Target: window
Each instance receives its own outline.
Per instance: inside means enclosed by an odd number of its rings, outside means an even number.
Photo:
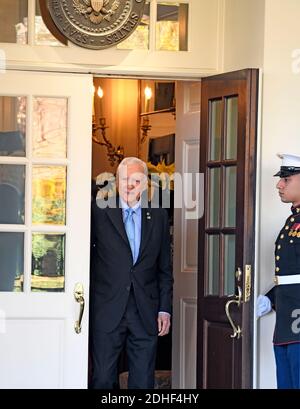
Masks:
[[[140,24],[132,35],[122,43],[118,44],[117,49],[152,49],[154,48],[159,51],[188,51],[188,22],[189,4],[186,3],[151,0],[146,2],[143,18]],[[155,30],[155,37],[151,35],[152,29]],[[151,37],[156,38],[152,45]]]
[[[46,25],[43,20],[39,0],[36,0],[35,24],[35,28],[34,43],[37,45],[59,46],[60,46],[64,45],[59,41],[58,41],[48,29]]]
[[[120,50],[169,51],[188,51],[189,11],[189,6],[190,0],[183,0],[180,2],[169,0],[146,0],[142,20],[133,33],[126,39],[117,45],[116,49]],[[51,18],[43,21],[43,14],[47,16],[46,5],[38,0],[0,0],[0,16],[1,22],[0,43],[15,43],[23,45],[56,46],[64,46],[68,41],[64,42],[64,36],[59,32],[55,26],[51,27]]]
[[[1,23],[0,38],[0,42],[8,43],[12,43],[27,44],[28,40],[27,33],[28,9],[28,0],[1,0],[0,5],[0,19]]]
[[[146,2],[142,19],[140,23],[136,29],[126,40],[122,42],[117,45],[117,49],[149,49],[150,31],[150,3]]]
[[[182,3],[173,3],[159,2],[157,5],[156,37],[156,50],[181,51],[187,51],[188,29],[188,4]]]

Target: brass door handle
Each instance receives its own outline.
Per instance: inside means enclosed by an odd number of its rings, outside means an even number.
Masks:
[[[80,308],[78,321],[75,322],[75,332],[78,334],[82,333],[81,332],[81,324],[83,316],[85,304],[84,296],[84,292],[83,285],[80,283],[75,284],[74,295],[76,302],[80,304]]]
[[[226,315],[230,323],[233,330],[233,335],[232,333],[231,338],[235,338],[239,339],[242,335],[242,331],[239,325],[236,326],[231,317],[229,308],[231,304],[237,304],[238,307],[240,307],[242,299],[242,291],[239,285],[238,287],[238,295],[234,296],[236,297],[236,299],[230,300],[226,303],[225,308]]]

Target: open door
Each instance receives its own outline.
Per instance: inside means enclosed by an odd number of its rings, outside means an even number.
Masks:
[[[174,207],[174,247],[173,268],[174,278],[172,348],[172,388],[191,389],[196,388],[196,355],[197,321],[197,291],[198,217],[191,217],[195,212],[196,207],[192,209],[183,203],[182,208]],[[178,81],[176,85],[176,120],[175,159],[176,171],[182,175],[187,174],[193,175],[193,191],[196,192],[196,176],[199,171],[200,123],[201,81]],[[175,181],[175,195],[181,190]]]
[[[10,71],[0,76],[0,360],[1,364],[0,387],[12,389],[21,388],[87,388],[88,342],[88,305],[89,283],[90,224],[92,76],[83,75],[34,72]]]
[[[197,387],[202,388],[252,388],[252,328],[253,318],[252,313],[253,295],[255,239],[254,235],[255,221],[256,144],[258,87],[258,70],[248,69],[203,79],[201,93],[200,172],[205,175],[205,206],[204,215],[199,222],[198,281],[198,302],[197,315],[198,319],[197,366]]]

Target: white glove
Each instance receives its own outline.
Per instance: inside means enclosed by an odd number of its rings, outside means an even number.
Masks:
[[[271,301],[270,300],[267,296],[261,295],[259,295],[256,302],[256,314],[257,318],[258,318],[269,313],[272,309]]]

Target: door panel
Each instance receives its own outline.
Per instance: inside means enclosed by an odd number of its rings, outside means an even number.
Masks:
[[[183,203],[182,208],[174,208],[174,255],[173,259],[174,281],[174,289],[172,343],[172,388],[196,388],[196,344],[197,322],[197,253],[198,223],[198,209],[187,209]],[[178,81],[176,91],[176,128],[175,155],[176,173],[197,175],[199,169],[200,101],[200,92],[201,86],[200,82],[182,82]],[[175,179],[175,197],[182,203],[183,191]],[[196,184],[196,176],[192,184]],[[192,191],[195,192],[195,186]]]
[[[89,282],[89,229],[91,149],[92,77],[68,74],[16,72],[12,71],[0,76],[0,289],[0,316],[5,318],[0,333],[1,388],[85,388],[87,384],[88,344],[88,313],[84,311],[81,334],[76,334],[74,327],[79,315],[79,306],[74,297],[74,287],[78,282],[83,285],[86,306],[88,304]]]
[[[246,283],[244,271],[247,265],[254,265],[254,230],[256,147],[256,128],[258,84],[258,71],[249,69],[203,79],[201,91],[201,134],[200,173],[205,174],[205,206],[204,215],[199,222],[198,279],[198,305],[197,386],[205,388],[251,388],[252,336],[252,298],[246,302],[243,299]],[[239,288],[242,299],[238,299]],[[253,270],[251,279],[253,284]]]

